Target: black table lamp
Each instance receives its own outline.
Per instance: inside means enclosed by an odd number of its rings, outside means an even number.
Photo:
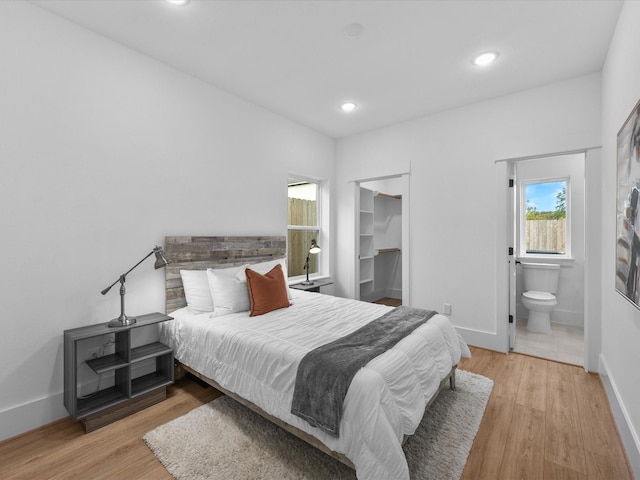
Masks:
[[[309,254],[315,254],[320,253],[321,249],[314,238],[311,242],[311,246],[308,253],[304,267],[303,267],[306,271],[306,280],[300,283],[303,285],[313,285],[314,283],[309,280],[309,263],[310,259]]]
[[[156,260],[154,266],[155,269],[163,268],[171,262],[167,259],[162,249],[162,247],[156,246],[151,252],[125,273],[121,275],[113,284],[101,291],[101,295],[105,295],[116,283],[120,282],[121,315],[109,322],[109,327],[119,327],[131,325],[137,322],[135,317],[127,317],[124,310],[125,288],[125,280],[127,275],[151,255],[155,253]]]

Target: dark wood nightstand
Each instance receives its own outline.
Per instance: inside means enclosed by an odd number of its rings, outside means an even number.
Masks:
[[[289,287],[294,289],[307,291],[311,292],[320,293],[320,287],[327,286],[333,284],[332,278],[324,278],[317,280],[312,280],[313,284],[311,285],[305,285],[301,283],[295,284],[290,285]]]
[[[166,399],[166,387],[174,382],[173,349],[159,342],[155,342],[134,346],[132,339],[134,330],[174,319],[159,312],[138,316],[135,324],[121,327],[110,327],[105,323],[76,328],[64,331],[64,404],[72,418],[83,421],[86,433]],[[78,369],[84,362],[99,376],[104,374],[113,376],[112,386],[101,388],[93,394],[82,398],[78,398]],[[104,335],[112,336],[115,348],[115,353],[85,360],[78,359],[78,348],[84,342],[96,342],[96,338]],[[135,366],[150,367],[153,371],[133,379]]]

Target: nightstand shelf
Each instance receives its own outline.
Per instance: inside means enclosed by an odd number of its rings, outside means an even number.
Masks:
[[[131,361],[132,363],[144,360],[150,358],[156,358],[162,355],[168,354],[172,352],[171,348],[159,342],[154,343],[145,345],[138,347],[132,349],[131,354]]]
[[[86,363],[96,374],[100,374],[120,368],[128,366],[128,362],[119,355],[117,354],[106,355],[106,356],[94,359],[88,360],[87,359]]]
[[[114,404],[127,400],[128,397],[122,392],[115,387],[111,387],[101,391],[97,394],[88,398],[82,399],[78,399],[77,404],[77,410],[78,418],[83,418],[100,411]]]
[[[174,382],[166,377],[167,376],[157,372],[154,372],[132,380],[131,387],[131,395],[134,397],[155,389],[161,386],[167,386]]]
[[[320,293],[320,287],[327,286],[333,284],[332,278],[325,278],[321,279],[312,280],[313,283],[310,285],[304,285],[303,283],[293,284],[288,287],[299,290],[307,291],[311,292]]]
[[[173,318],[159,313],[138,316],[134,325],[122,327],[109,327],[107,323],[72,329],[64,331],[64,403],[72,418],[83,421],[86,433],[164,399],[166,395],[166,387],[174,382],[173,350],[159,341],[133,347],[132,334],[137,329],[149,327]],[[113,376],[108,383],[113,385],[102,388],[85,398],[78,398],[78,369],[84,362],[98,375]],[[113,336],[115,353],[83,362],[78,357],[78,350],[82,342],[94,340],[105,335]],[[136,367],[151,372],[134,377]]]

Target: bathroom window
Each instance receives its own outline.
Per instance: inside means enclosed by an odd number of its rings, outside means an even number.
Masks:
[[[544,256],[560,256],[567,257],[570,253],[570,241],[569,178],[528,181],[521,182],[521,198],[520,202],[521,222],[520,236],[521,240],[520,250],[521,255]]]

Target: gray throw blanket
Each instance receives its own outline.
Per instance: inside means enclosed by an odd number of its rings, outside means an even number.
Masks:
[[[356,373],[371,360],[394,346],[402,339],[433,316],[436,312],[402,306],[390,311],[352,333],[325,345],[319,347],[306,354],[298,367],[291,412],[307,421],[311,425],[318,428],[335,437],[339,437],[339,427],[342,416],[343,402],[351,382]]]

